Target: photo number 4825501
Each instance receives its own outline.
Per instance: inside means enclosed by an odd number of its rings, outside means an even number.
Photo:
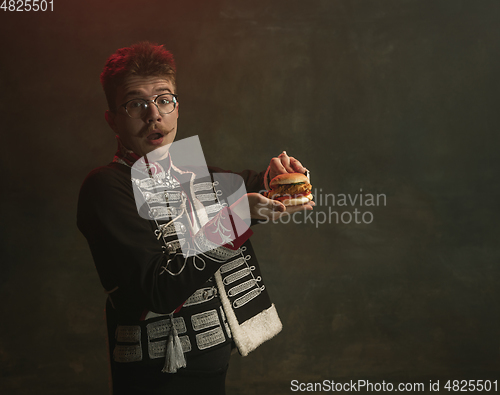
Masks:
[[[42,11],[54,11],[54,0],[4,0],[1,5],[0,9],[4,11],[26,12],[35,11],[33,12]]]

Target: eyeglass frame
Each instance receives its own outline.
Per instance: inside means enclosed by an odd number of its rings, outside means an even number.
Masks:
[[[127,107],[128,103],[135,100],[140,100],[146,103],[147,106],[146,109],[149,108],[149,103],[153,103],[156,107],[159,113],[163,115],[167,115],[171,113],[176,109],[178,102],[178,95],[176,94],[171,93],[167,92],[169,93],[164,93],[157,95],[153,95],[156,97],[152,100],[149,100],[141,98],[135,98],[131,99],[125,103],[120,106],[124,108],[128,116],[133,119],[141,119],[139,118],[135,118],[131,116],[128,112]],[[156,102],[159,97],[160,97],[164,95],[170,95],[173,97],[174,101],[174,107],[172,111],[166,113],[159,110],[159,108]]]

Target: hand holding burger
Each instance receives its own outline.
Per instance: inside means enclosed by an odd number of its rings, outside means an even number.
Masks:
[[[311,193],[312,187],[308,179],[304,174],[298,173],[286,173],[278,175],[272,179],[269,185],[271,190],[267,192],[267,197],[270,199],[277,200],[284,204],[286,207],[303,205],[312,201],[313,197]]]
[[[276,157],[272,158],[269,165],[268,169],[266,173],[266,178],[268,177],[269,182],[278,175],[288,173],[299,173],[304,174],[308,170],[295,158],[287,155],[286,151],[284,151]],[[270,189],[268,183],[265,188]]]

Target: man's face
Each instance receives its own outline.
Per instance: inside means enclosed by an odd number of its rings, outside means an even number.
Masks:
[[[138,98],[142,99],[153,100],[156,95],[167,93],[175,93],[174,87],[171,81],[165,77],[157,76],[144,77],[138,76],[129,76],[117,90],[116,101],[116,112],[106,111],[106,121],[119,137],[124,146],[138,155],[143,156],[152,151],[164,145],[171,144],[174,140],[177,130],[178,106],[170,114],[161,114],[153,103],[149,103],[148,108],[143,117],[139,119],[129,117],[125,109],[122,105],[132,99]]]

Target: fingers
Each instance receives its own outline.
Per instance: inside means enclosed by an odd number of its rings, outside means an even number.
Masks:
[[[270,164],[271,169],[270,170],[270,175],[273,179],[276,175],[281,174],[288,173],[287,169],[284,167],[280,159],[281,158],[272,158]]]
[[[311,204],[312,202],[309,203],[297,206],[290,206],[286,208],[286,213],[291,214],[301,211],[309,211],[313,210],[313,208],[314,204]]]
[[[270,166],[270,173],[271,179],[280,174],[291,173],[298,173],[305,174],[307,170],[298,160],[293,157],[287,155],[286,151],[284,151],[277,157],[271,159]]]
[[[281,202],[273,200],[259,194],[254,193],[247,194],[250,207],[250,214],[251,218],[255,219],[268,220],[286,211],[286,208]]]
[[[286,207],[280,202],[263,197],[258,202],[254,201],[255,205],[253,209],[251,209],[252,214],[252,218],[256,219],[265,220],[269,221],[270,220],[276,221],[283,217],[290,216],[297,212],[311,211],[316,204],[312,201],[305,204],[296,206],[290,206]]]
[[[291,158],[287,155],[286,151],[283,151],[278,157],[280,160],[282,165],[286,170],[287,173],[291,173],[295,172],[295,171],[292,166],[291,167],[290,160]]]
[[[257,193],[250,193],[245,196],[248,198],[248,204],[250,207],[250,217],[254,219],[268,220],[271,219],[276,220],[283,216],[290,215],[300,211],[311,211],[315,205],[314,201],[310,201],[306,204],[295,206],[290,206],[286,207],[282,202],[268,198]],[[236,214],[241,216],[241,214],[237,211],[239,206],[237,204],[233,204],[231,208]]]
[[[286,210],[286,206],[280,202],[275,200],[273,200],[272,206],[272,210],[275,212],[285,212]]]
[[[292,157],[290,157],[290,164],[294,171],[295,172],[303,174],[308,170],[304,167],[302,165],[298,160]]]
[[[258,204],[261,208],[263,208],[267,209],[272,212],[282,212],[286,211],[286,207],[282,202],[264,197],[262,197]]]

